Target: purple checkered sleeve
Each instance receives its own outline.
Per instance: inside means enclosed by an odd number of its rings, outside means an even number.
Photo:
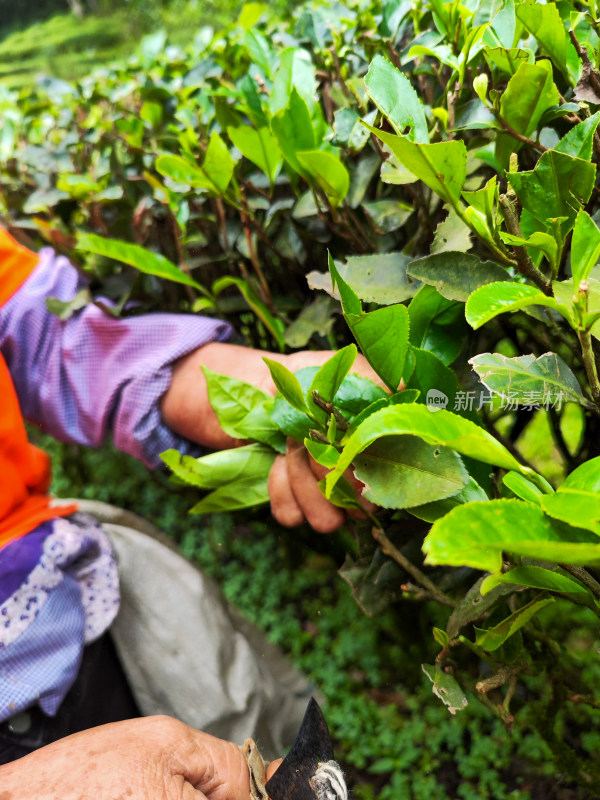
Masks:
[[[23,286],[0,310],[0,349],[11,373],[24,416],[60,440],[99,447],[110,432],[117,448],[136,457],[150,467],[158,466],[158,453],[173,447],[185,452],[197,453],[199,449],[167,428],[160,416],[159,401],[170,384],[173,362],[205,344],[226,339],[232,331],[226,323],[194,315],[156,313],[124,319],[115,319],[91,304],[64,322],[47,310],[45,300],[53,297],[69,302],[84,285],[84,280],[67,259],[46,248],[40,252],[40,262]]]

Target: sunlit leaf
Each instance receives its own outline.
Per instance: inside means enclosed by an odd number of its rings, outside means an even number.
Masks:
[[[600,561],[600,544],[596,535],[573,528],[567,530],[555,527],[539,506],[517,500],[500,499],[458,506],[434,523],[423,544],[427,563],[457,566],[467,566],[496,573],[501,571],[504,552],[531,558],[570,564],[582,564]]]
[[[423,143],[429,141],[427,123],[423,106],[417,94],[407,77],[381,56],[377,55],[371,62],[365,81],[367,92],[375,104],[388,120],[397,134],[404,134],[409,127],[408,138],[414,141]]]
[[[147,250],[141,246],[112,239],[108,239],[91,233],[79,233],[77,239],[77,249],[116,260],[134,267],[140,271],[158,277],[194,287],[204,292],[204,288],[164,256]]]

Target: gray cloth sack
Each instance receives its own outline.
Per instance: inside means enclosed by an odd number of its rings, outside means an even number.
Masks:
[[[209,733],[241,744],[248,737],[254,737],[267,760],[279,756],[290,746],[300,725],[309,698],[315,691],[305,677],[268,641],[264,635],[225,600],[216,582],[201,572],[177,553],[172,541],[147,521],[131,513],[98,501],[77,501],[80,511],[89,514],[102,523],[114,546],[119,569],[121,593],[120,611],[110,630],[122,664],[141,712],[145,715],[167,714]]]

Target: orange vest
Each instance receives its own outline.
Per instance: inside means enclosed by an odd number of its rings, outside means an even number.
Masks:
[[[24,422],[13,383],[4,359],[0,353],[0,548],[34,529],[43,521],[72,513],[76,510],[76,506],[51,507],[48,492],[51,477],[50,462],[48,455],[28,442]],[[17,243],[4,229],[0,228],[0,306],[7,302],[25,281],[38,263],[38,256]]]

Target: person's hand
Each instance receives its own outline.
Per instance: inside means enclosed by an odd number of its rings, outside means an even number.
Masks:
[[[0,768],[0,799],[9,800],[117,800],[128,798],[132,800],[248,800],[250,791],[248,767],[240,749],[237,745],[195,730],[170,717],[155,716],[109,724],[69,736]]]
[[[172,382],[162,401],[161,410],[164,421],[176,432],[210,449],[223,449],[244,443],[230,437],[223,431],[209,402],[206,384],[201,366],[257,386],[272,394],[277,392],[268,368],[263,360],[264,356],[281,363],[293,372],[308,366],[320,366],[334,355],[334,351],[303,351],[288,355],[275,354],[224,343],[212,343],[197,350],[180,360],[174,367]],[[302,444],[289,439],[286,454],[276,457],[269,479],[269,491],[272,513],[279,523],[287,527],[294,527],[306,521],[316,530],[323,533],[334,532],[344,523],[345,512],[325,499],[317,484],[326,471],[311,458]],[[384,385],[362,355],[358,355],[351,372]],[[363,507],[371,511],[375,507],[360,496],[360,484],[348,473]]]

